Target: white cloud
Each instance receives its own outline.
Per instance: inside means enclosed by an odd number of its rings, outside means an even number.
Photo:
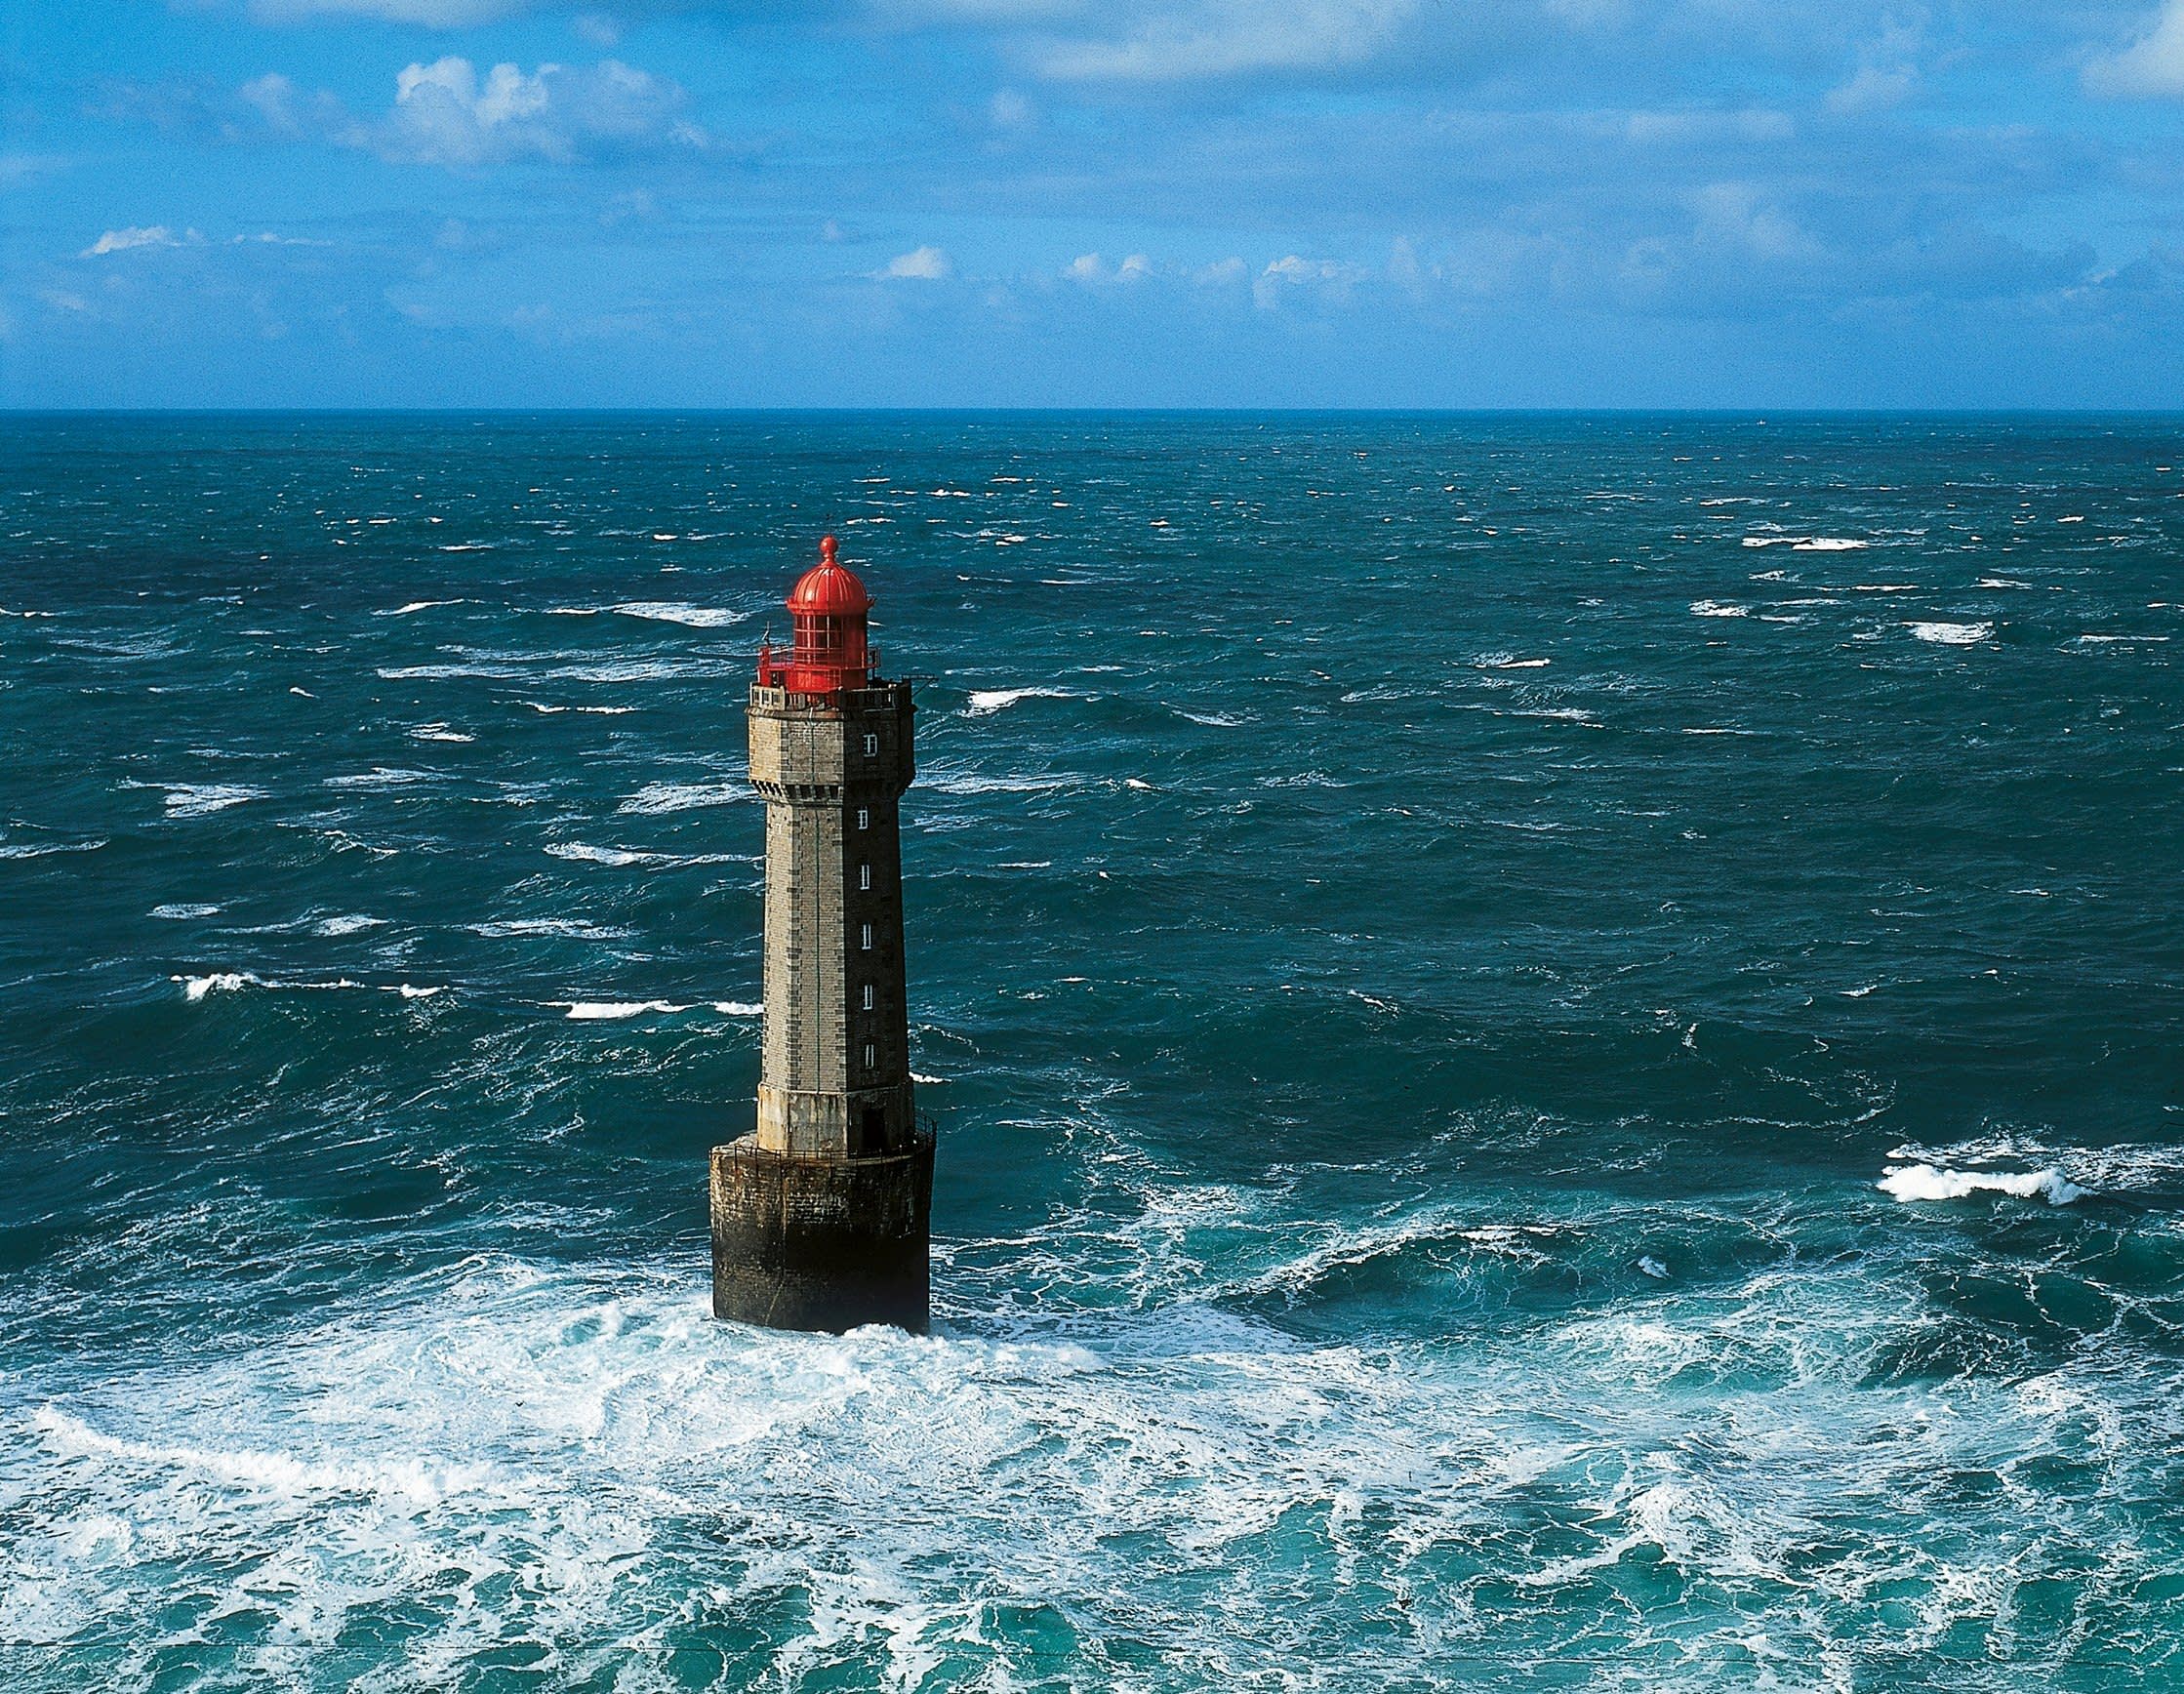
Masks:
[[[943,280],[952,275],[953,267],[947,254],[936,246],[922,246],[895,258],[876,275],[883,279]]]
[[[1050,78],[1075,81],[1168,82],[1355,62],[1376,52],[1398,25],[1416,16],[1421,0],[1189,0],[1154,11],[1117,38],[1058,41],[1036,56],[1039,69]]]
[[[202,242],[203,236],[194,229],[186,229],[179,235],[167,225],[132,226],[105,231],[78,256],[86,258],[101,256],[141,248],[171,248]]]
[[[1816,243],[1787,216],[1762,201],[1758,190],[1747,182],[1724,182],[1706,185],[1692,196],[1701,238],[1716,246],[1740,249],[1761,259],[1777,261],[1814,257],[1819,251]]]
[[[1150,257],[1142,253],[1127,255],[1112,271],[1097,252],[1079,256],[1063,269],[1065,279],[1088,285],[1130,284],[1150,277],[1154,273]]]
[[[240,96],[276,133],[298,138],[314,136],[395,162],[471,168],[534,159],[567,164],[602,152],[663,146],[705,147],[709,138],[677,115],[687,100],[678,84],[609,58],[590,67],[545,63],[529,74],[511,62],[495,63],[481,74],[468,59],[449,55],[429,63],[412,62],[397,74],[394,105],[377,118],[358,118],[330,94],[303,95],[284,77],[268,74],[241,87]]]
[[[990,103],[989,111],[991,122],[998,128],[1019,128],[1030,122],[1034,115],[1031,103],[1022,95],[1012,90],[1002,89],[994,94]]]
[[[1254,302],[1261,309],[1272,309],[1277,304],[1283,290],[1310,287],[1342,294],[1369,275],[1363,267],[1349,262],[1327,260],[1309,260],[1297,255],[1290,255],[1271,262],[1253,283]]]
[[[2083,83],[2089,93],[2117,98],[2184,98],[2184,0],[2167,0],[2141,37],[2121,52],[2095,58],[2084,66]]]
[[[1206,265],[1193,272],[1193,280],[1199,285],[1212,286],[1241,282],[1249,271],[1242,258],[1232,256]]]
[[[1847,81],[1829,91],[1824,100],[1828,110],[1842,114],[1851,114],[1887,108],[1900,104],[1909,95],[1916,81],[1916,72],[1908,64],[1886,68],[1867,63]]]
[[[495,21],[529,8],[530,0],[250,0],[249,12],[262,21],[279,23],[307,21],[319,18],[359,17],[391,22],[453,29]]]

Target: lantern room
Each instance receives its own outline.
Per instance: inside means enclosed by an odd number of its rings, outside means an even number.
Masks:
[[[867,616],[872,601],[859,578],[837,561],[837,539],[829,534],[821,541],[821,561],[798,581],[786,602],[792,619],[793,646],[784,666],[769,643],[760,657],[759,679],[763,685],[784,687],[793,693],[828,695],[866,685],[876,658],[868,645]]]

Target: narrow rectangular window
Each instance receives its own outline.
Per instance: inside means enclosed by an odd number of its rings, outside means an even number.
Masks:
[[[869,1071],[876,1067],[876,1049],[874,1043],[867,1042],[864,1046],[864,1066]]]
[[[856,815],[856,827],[860,831],[870,828],[870,809],[860,807]]]
[[[866,734],[863,738],[863,751],[865,756],[869,757],[877,756],[877,738],[875,734]]]
[[[871,880],[871,868],[869,863],[860,866],[860,890],[865,891],[870,891],[872,885]]]
[[[873,944],[873,931],[872,926],[869,921],[861,925],[861,949],[866,950],[870,950]]]
[[[875,989],[873,985],[868,984],[863,987],[862,995],[862,1006],[865,1011],[872,1011],[875,1006]]]

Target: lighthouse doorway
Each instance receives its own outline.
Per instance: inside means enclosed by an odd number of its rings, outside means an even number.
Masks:
[[[885,1129],[885,1113],[881,1108],[870,1107],[862,1109],[858,1127],[857,1145],[853,1150],[856,1155],[869,1156],[877,1154],[884,1150]]]

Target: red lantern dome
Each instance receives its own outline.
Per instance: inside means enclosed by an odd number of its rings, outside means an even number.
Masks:
[[[798,581],[786,603],[792,617],[793,646],[787,667],[776,666],[770,643],[760,658],[760,682],[798,693],[830,695],[850,687],[864,687],[875,661],[868,642],[867,615],[872,602],[859,577],[836,561],[837,538],[828,534],[821,542],[821,562]]]
[[[827,617],[864,616],[872,603],[859,577],[836,561],[837,544],[835,536],[826,535],[821,541],[821,563],[804,574],[788,598],[787,605],[791,614]]]

